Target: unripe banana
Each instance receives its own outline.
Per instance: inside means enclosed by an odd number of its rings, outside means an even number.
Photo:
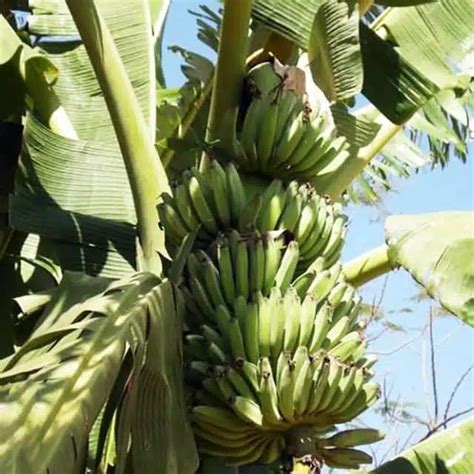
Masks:
[[[327,333],[329,328],[329,323],[330,315],[332,310],[331,306],[326,303],[320,307],[315,316],[314,323],[314,327],[313,331],[309,345],[309,349],[310,353],[314,353],[322,347],[323,342],[326,338]]]
[[[347,448],[369,444],[375,443],[383,439],[384,439],[384,434],[379,430],[368,428],[359,428],[357,429],[345,430],[323,440],[323,444],[318,444],[323,447],[333,446],[337,448]]]
[[[272,154],[272,152],[276,135],[277,122],[279,107],[278,102],[269,96],[266,100],[265,114],[261,123],[259,132],[257,138],[257,144],[258,166],[261,171],[266,171],[267,169],[269,160]]]
[[[368,464],[372,463],[372,457],[364,452],[351,448],[335,448],[331,449],[318,450],[318,454],[322,457],[326,465],[331,468],[352,469],[358,469],[361,464]]]
[[[248,165],[249,169],[254,170],[258,169],[258,159],[256,143],[262,118],[261,117],[265,107],[264,101],[260,99],[256,99],[251,102],[245,116],[241,138],[241,143],[246,155]]]
[[[226,374],[227,378],[237,393],[240,395],[253,400],[254,402],[258,402],[254,392],[249,384],[246,380],[238,371],[231,367],[227,369]]]
[[[201,326],[200,331],[201,333],[205,338],[208,342],[212,342],[218,346],[221,350],[221,351],[226,352],[228,349],[224,340],[218,332],[216,331],[211,327],[205,324]]]
[[[285,330],[285,321],[286,317],[284,299],[280,297],[274,302],[274,313],[271,324],[270,343],[271,350],[270,350],[272,359],[276,362],[279,356],[283,350],[283,346]]]
[[[274,283],[276,274],[280,266],[281,260],[281,253],[280,251],[281,247],[280,243],[269,234],[265,234],[264,244],[265,260],[265,267],[264,280],[262,292],[266,295],[269,294],[270,290]]]
[[[226,165],[225,169],[227,185],[230,195],[230,202],[232,214],[232,225],[237,226],[239,218],[242,212],[246,205],[247,201],[244,188],[242,182],[233,162]]]
[[[279,267],[277,272],[275,276],[275,285],[279,287],[283,294],[290,284],[297,266],[298,262],[299,254],[299,250],[298,245],[296,241],[291,241],[288,245],[283,256]]]
[[[260,373],[261,371],[259,397],[265,422],[272,424],[279,424],[282,420],[281,416],[278,409],[278,396],[276,384],[274,379],[271,365],[267,357],[263,357],[260,361]]]
[[[199,217],[204,229],[213,235],[217,234],[218,227],[213,214],[206,199],[196,176],[191,176],[185,183],[186,188],[194,209],[194,210]]]
[[[293,352],[296,348],[298,340],[300,327],[300,304],[296,293],[289,290],[284,297],[284,306],[286,315],[283,346],[285,351]]]
[[[247,243],[242,240],[237,244],[237,250],[235,263],[236,287],[238,295],[242,295],[245,299],[249,299],[249,259],[247,247]]]
[[[271,340],[271,328],[273,313],[273,305],[270,299],[262,297],[260,292],[257,297],[258,307],[258,343],[260,356],[266,357],[270,356]]]
[[[307,191],[303,192],[300,190],[296,181],[291,181],[286,190],[285,206],[280,215],[278,223],[273,227],[294,232],[300,217],[302,209],[306,204],[307,196]]]
[[[248,360],[256,365],[260,356],[259,341],[259,312],[257,303],[249,303],[247,309],[247,316],[245,320],[243,332],[246,352]]]
[[[310,294],[305,297],[301,306],[300,319],[300,329],[299,336],[298,345],[303,346],[309,346],[309,342],[313,334],[314,325],[316,314],[317,303],[317,299],[312,295]]]
[[[213,160],[209,168],[209,178],[212,183],[212,195],[214,208],[217,210],[217,216],[220,222],[220,229],[226,229],[230,227],[232,218],[231,214],[230,199],[230,191],[227,186],[226,176],[224,170],[217,160]]]
[[[250,289],[251,293],[254,293],[258,291],[262,291],[263,289],[265,274],[265,253],[262,240],[259,238],[255,240],[250,240],[249,245],[249,267]]]
[[[250,385],[255,393],[258,393],[259,389],[258,370],[257,365],[243,359],[236,361],[236,365],[243,375],[245,379]]]
[[[225,301],[229,306],[232,305],[236,297],[235,280],[234,270],[229,246],[228,242],[223,239],[220,239],[217,246],[217,260],[219,269],[220,281]]]
[[[334,359],[331,359],[329,372],[326,389],[325,390],[320,404],[316,413],[324,414],[331,404],[336,393],[341,379],[344,373],[345,367]]]
[[[246,354],[243,335],[241,329],[238,318],[232,318],[229,324],[229,329],[228,337],[230,345],[231,351],[232,356],[234,360],[240,358],[246,358]]]
[[[263,420],[263,415],[260,408],[258,404],[253,401],[249,398],[244,397],[240,396],[237,396],[229,401],[232,408],[238,417],[253,424],[258,426],[262,426]]]
[[[282,415],[287,421],[293,421],[294,408],[293,399],[296,380],[295,371],[295,366],[293,362],[288,362],[283,368],[277,388],[278,390],[279,410]]]

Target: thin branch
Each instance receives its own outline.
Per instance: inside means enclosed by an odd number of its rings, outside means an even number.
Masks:
[[[376,355],[391,355],[397,352],[415,341],[420,337],[418,335],[413,338],[412,338],[398,346],[396,348],[389,351],[383,352],[372,352]]]
[[[431,374],[433,394],[434,404],[434,423],[437,423],[439,410],[438,395],[436,374],[435,355],[434,343],[433,328],[433,316],[432,305],[430,305],[429,324],[429,337],[430,343],[431,365]]]
[[[455,395],[463,382],[469,373],[473,370],[474,366],[474,365],[471,365],[462,375],[457,382],[454,387],[447,403],[443,418],[444,422],[444,426],[446,427],[446,425],[450,408]]]
[[[469,413],[474,410],[474,406],[472,406],[451,416],[444,420],[440,423],[430,429],[428,433],[422,438],[417,442],[419,443],[425,440],[431,436],[448,423],[464,415]]]

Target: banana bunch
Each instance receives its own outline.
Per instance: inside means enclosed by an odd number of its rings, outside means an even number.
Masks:
[[[233,163],[222,166],[217,160],[213,160],[208,170],[201,172],[195,167],[183,173],[183,182],[175,186],[171,195],[163,194],[162,201],[158,206],[161,225],[163,225],[171,252],[178,247],[185,236],[199,228],[196,243],[197,248],[207,248],[216,238],[219,233],[228,233],[233,229],[245,233],[256,230],[263,233],[275,230],[288,231],[298,241],[300,248],[299,269],[303,269],[319,256],[325,256],[328,267],[338,260],[343,246],[346,232],[347,220],[339,204],[333,205],[324,198],[318,195],[312,186],[294,181],[286,184],[279,180],[272,181],[263,192],[253,196],[246,188]]]
[[[348,146],[345,138],[337,135],[335,127],[317,109],[313,111],[303,97],[285,87],[284,79],[276,73],[272,63],[262,63],[249,71],[247,81],[252,83],[256,92],[245,114],[242,127],[239,131],[241,153],[235,158],[243,170],[287,180],[297,180],[303,182],[310,182],[317,187],[319,179],[325,178],[336,171],[349,158]]]
[[[264,431],[243,420],[227,409],[214,406],[199,405],[193,408],[194,430],[199,439],[200,451],[204,454],[226,458],[229,463],[233,465],[249,464],[257,461],[268,464],[277,461],[285,445],[285,440],[282,432],[272,431]]]
[[[360,367],[368,371],[375,361],[364,358],[366,345],[357,320],[358,299],[354,298],[347,304],[348,299],[352,293],[351,287],[343,283],[338,283],[324,300],[320,300],[314,293],[308,293],[303,300],[291,285],[283,295],[279,287],[272,287],[269,297],[265,297],[258,291],[250,302],[244,296],[238,296],[231,308],[223,302],[214,306],[210,303],[206,317],[199,320],[199,329],[185,336],[185,351],[188,360],[195,360],[213,364],[233,364],[238,358],[257,364],[261,357],[271,357],[273,368],[277,366],[281,354],[294,354],[300,345],[306,347],[309,354],[314,354],[322,349],[330,356],[344,363],[355,364],[362,360]],[[340,299],[334,307],[329,302],[329,298]],[[189,320],[189,327],[197,327],[196,323]],[[340,296],[343,284],[346,288],[344,295]]]
[[[365,355],[365,344],[357,319],[357,315],[360,299],[353,288],[343,280],[340,264],[324,270],[324,258],[317,259],[307,271],[292,281],[290,276],[279,281],[291,281],[289,285],[273,286],[264,294],[261,289],[249,294],[250,276],[241,280],[247,282],[244,295],[236,280],[228,286],[234,291],[226,293],[223,286],[218,288],[218,283],[225,281],[222,271],[233,275],[234,266],[230,265],[231,270],[214,267],[214,281],[206,277],[206,270],[197,264],[198,256],[192,256],[189,266],[196,267],[190,271],[190,288],[187,294],[188,307],[199,306],[200,299],[194,289],[198,277],[206,283],[199,291],[207,296],[206,310],[202,311],[199,329],[193,333],[186,335],[184,347],[188,380],[198,387],[195,395],[198,412],[216,407],[234,419],[243,432],[235,428],[239,435],[238,450],[228,450],[229,443],[234,443],[235,433],[220,436],[211,423],[202,421],[202,416],[195,417],[196,431],[203,452],[228,458],[230,462],[246,464],[253,461],[257,453],[280,452],[289,432],[300,425],[322,428],[351,421],[379,398],[379,386],[370,381],[374,359]],[[338,455],[330,449],[350,449],[342,446],[319,445],[328,459]],[[203,252],[199,252],[203,266],[214,265],[211,258]],[[222,257],[222,246],[228,246],[227,240],[223,239],[217,244],[217,255]],[[229,247],[227,260],[232,262],[232,251]],[[261,452],[256,449],[257,439],[261,441]],[[262,462],[270,457],[262,455],[258,460]],[[265,260],[259,264],[265,268]]]
[[[271,445],[272,460],[276,459],[294,436],[295,427],[311,426],[314,430],[350,421],[372,405],[379,398],[379,386],[369,381],[371,375],[365,370],[343,363],[321,351],[313,355],[309,354],[307,347],[299,346],[292,357],[290,353],[282,353],[274,369],[270,357],[261,357],[256,365],[240,358],[231,366],[205,365],[195,362],[192,370],[201,371],[205,374],[202,384],[204,391],[193,410],[193,420],[201,451],[208,454],[227,458],[230,463],[245,464],[252,462],[272,462],[260,451],[253,448],[257,443],[263,447]],[[363,452],[346,447],[343,441],[329,439],[315,443],[311,450],[334,465],[337,459],[340,465],[349,463],[348,454],[352,453],[351,468],[367,462]],[[338,459],[339,452],[347,456]],[[220,420],[221,425],[216,427]]]
[[[183,172],[181,183],[174,186],[171,195],[164,193],[158,208],[160,223],[164,228],[168,244],[175,248],[179,246],[185,236],[199,228],[196,245],[204,247],[214,240],[217,234],[227,230],[239,228],[239,220],[248,200],[240,177],[235,166],[231,163],[223,167],[217,160],[213,160],[208,170],[201,172],[196,166]]]

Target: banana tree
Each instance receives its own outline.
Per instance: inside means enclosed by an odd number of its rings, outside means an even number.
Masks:
[[[170,2],[134,0],[31,0],[27,4],[0,0],[0,78],[4,94],[0,107],[1,126],[16,144],[1,154],[2,162],[16,179],[2,184],[0,243],[2,354],[0,365],[0,467],[4,473],[129,473],[320,472],[325,467],[357,469],[373,460],[357,447],[382,440],[383,434],[375,428],[352,429],[347,425],[379,399],[380,389],[372,380],[376,358],[367,352],[357,287],[401,266],[452,314],[472,326],[474,269],[468,257],[474,252],[471,215],[467,213],[391,217],[386,224],[386,244],[348,263],[339,262],[348,223],[344,208],[348,202],[371,203],[390,185],[389,174],[406,176],[422,165],[444,163],[454,154],[465,161],[472,92],[466,58],[473,54],[472,2],[461,0],[428,3],[418,0],[382,0],[378,3],[328,0],[226,0],[218,12],[203,6],[197,13],[198,37],[217,52],[217,63],[175,46],[184,59],[186,82],[180,89],[167,89],[161,58],[162,35]],[[473,423],[467,422],[416,446],[373,472],[471,472]],[[12,11],[27,10],[27,28],[19,29]]]

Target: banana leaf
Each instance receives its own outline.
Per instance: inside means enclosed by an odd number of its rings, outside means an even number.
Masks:
[[[332,101],[344,101],[352,98],[361,91],[363,82],[363,68],[361,52],[359,41],[359,12],[358,3],[351,1],[330,0],[323,3],[316,13],[308,46],[308,55],[310,60],[312,76],[315,81],[324,92],[327,98]]]
[[[469,419],[447,430],[434,435],[426,440],[403,452],[394,459],[373,470],[367,474],[471,474],[474,470],[474,419]]]
[[[470,24],[473,14],[473,6],[471,0],[448,0],[412,7],[388,9],[374,24],[378,31],[383,31],[387,24],[388,32],[387,41],[376,35],[364,24],[360,22],[360,47],[364,63],[364,85],[363,92],[393,123],[404,123],[440,89],[445,88],[447,84],[459,87],[455,59],[467,55],[472,49],[474,33]],[[255,20],[262,23],[271,30],[287,38],[305,49],[310,39],[314,17],[322,4],[321,0],[297,0],[290,2],[282,0],[257,0],[254,5],[253,16]],[[443,81],[439,81],[443,70]],[[301,11],[305,11],[305,15],[301,15]]]
[[[393,266],[401,266],[411,274],[415,280],[425,288],[429,295],[438,300],[442,306],[468,324],[474,327],[474,212],[440,212],[431,214],[391,216],[387,219],[385,225],[385,236],[389,251],[389,257]]]
[[[116,436],[116,472],[124,472],[126,462],[133,458],[135,472],[193,473],[197,467],[197,456],[190,428],[186,420],[181,369],[181,328],[183,303],[169,282],[160,283],[152,274],[137,274],[119,282],[72,273],[68,273],[46,304],[38,326],[31,337],[15,354],[0,362],[0,472],[7,474],[34,472],[64,473],[85,471],[87,440],[93,425],[112,392],[115,405],[106,404],[108,411],[116,412],[119,423]]]
[[[33,13],[28,20],[29,33],[40,36],[35,50],[53,63],[60,73],[53,89],[80,139],[74,141],[55,134],[36,117],[29,113],[26,121],[23,150],[17,175],[17,184],[10,206],[11,225],[16,229],[46,237],[57,244],[61,267],[68,270],[83,271],[92,275],[118,276],[131,273],[136,267],[136,219],[132,197],[124,165],[106,105],[85,49],[81,43],[73,21],[63,0],[33,0],[28,3]],[[155,134],[155,73],[152,30],[148,3],[142,0],[97,0],[97,5],[111,32],[133,86],[151,135]]]

